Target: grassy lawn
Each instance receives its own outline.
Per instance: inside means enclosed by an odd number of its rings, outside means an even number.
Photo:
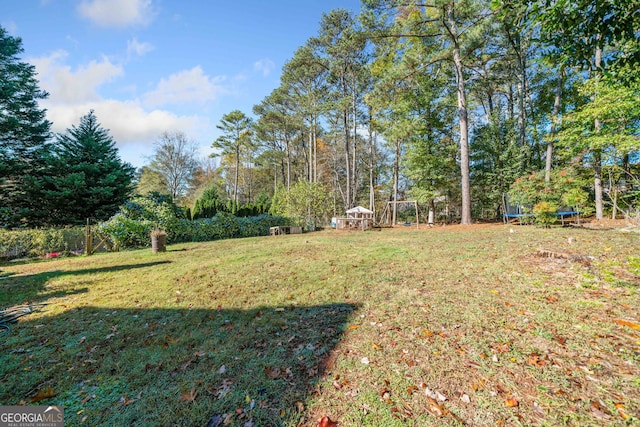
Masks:
[[[343,426],[466,425],[638,425],[640,421],[640,235],[615,230],[494,226],[444,227],[427,230],[404,228],[374,232],[333,232],[174,245],[163,255],[144,250],[0,266],[0,308],[26,303],[45,303],[41,310],[22,318],[0,342],[0,404],[64,404],[66,425],[197,425],[274,426],[314,425],[325,415]]]

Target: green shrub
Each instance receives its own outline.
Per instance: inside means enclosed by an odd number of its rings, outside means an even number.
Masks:
[[[320,225],[327,224],[331,216],[332,208],[332,200],[330,191],[323,185],[318,183],[298,182],[291,186],[288,190],[284,188],[279,188],[273,198],[270,210],[271,213],[282,215],[290,218],[293,224],[300,226],[306,229],[313,230]]]
[[[201,197],[195,203],[193,211],[192,219],[213,218],[217,213],[226,212],[238,217],[247,217],[258,216],[269,211],[270,204],[270,200],[266,194],[261,193],[255,203],[249,203],[242,205],[232,200],[222,201],[219,197],[216,188],[212,187],[204,191]]]
[[[168,234],[167,242],[171,243],[195,241],[207,241],[232,238],[268,235],[269,227],[287,224],[287,220],[280,216],[264,214],[254,217],[237,217],[227,212],[219,212],[212,218],[205,218],[191,221],[185,218],[178,218],[169,222],[170,228],[163,228]],[[155,227],[153,222],[146,220],[137,220],[128,218],[122,213],[120,213],[98,226],[98,232],[108,237],[116,249],[122,248],[145,247],[150,245],[150,233]]]
[[[44,256],[48,253],[59,252],[67,252],[81,250],[85,247],[84,227],[73,227],[71,228],[62,228],[30,229],[8,230],[0,229],[0,258],[7,259],[12,259],[27,256]]]
[[[550,227],[557,219],[558,205],[548,202],[539,202],[534,205],[532,211],[535,217],[535,222],[539,225],[546,227]]]
[[[529,207],[534,215],[536,223],[545,226],[549,226],[557,219],[556,214],[560,207],[575,209],[584,212],[589,209],[589,198],[587,190],[589,182],[580,176],[578,171],[573,168],[552,171],[551,181],[547,183],[544,179],[544,171],[535,172],[517,179],[512,185],[509,192],[511,202],[519,204],[524,207]]]
[[[157,225],[152,221],[144,219],[135,219],[129,218],[124,212],[119,212],[107,221],[101,223],[96,227],[96,231],[101,235],[108,237],[112,246],[117,250],[121,248],[147,246],[151,245],[149,236],[152,229],[157,228]]]

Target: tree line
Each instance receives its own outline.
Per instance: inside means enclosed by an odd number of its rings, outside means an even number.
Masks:
[[[638,204],[638,184],[639,114],[640,16],[633,0],[516,1],[448,0],[364,0],[358,17],[340,8],[323,15],[317,36],[310,38],[283,67],[280,85],[252,109],[253,117],[236,110],[224,116],[219,127],[225,133],[213,145],[221,151],[222,176],[234,199],[250,199],[262,189],[276,192],[280,185],[285,191],[300,180],[323,186],[334,196],[334,210],[338,213],[357,204],[379,209],[384,202],[410,197],[434,208],[437,200],[446,200],[463,224],[475,218],[494,218],[499,215],[503,196],[518,178],[542,170],[548,184],[554,169],[577,169],[591,198],[596,218],[603,218],[605,205],[614,205],[614,196],[621,188],[631,195],[630,208]]]

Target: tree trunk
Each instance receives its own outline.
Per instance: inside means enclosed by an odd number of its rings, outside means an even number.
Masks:
[[[604,218],[603,199],[602,174],[602,151],[599,149],[595,149],[593,156],[594,182],[595,203],[596,213],[596,220],[601,220]],[[601,126],[599,120],[596,120],[595,126],[598,130]]]
[[[550,131],[551,136],[556,135],[560,111],[560,106],[562,93],[564,74],[564,66],[561,67],[556,90],[552,115],[552,121]],[[552,139],[550,138],[547,145],[545,169],[545,183],[549,183],[551,178],[553,148],[554,148]]]
[[[392,221],[392,225],[396,225],[397,219],[397,210],[398,192],[399,170],[400,148],[400,139],[396,139],[395,155],[393,173],[393,200]]]
[[[309,136],[309,153],[308,174],[308,180],[309,182],[313,182],[313,151],[314,137],[314,133],[312,130],[313,125],[310,123],[311,125],[309,131],[310,129]]]
[[[349,111],[348,107],[344,107],[342,114],[342,125],[344,128],[344,158],[345,162],[344,164],[347,174],[347,185],[345,185],[346,194],[345,199],[345,209],[351,209],[351,202],[351,149],[349,146],[349,134],[351,133],[349,130]],[[342,92],[343,96],[347,94],[347,89],[344,75],[341,79],[342,87]]]
[[[431,227],[434,225],[435,219],[435,201],[432,197],[429,202],[428,219],[428,226]]]
[[[601,174],[602,164],[602,151],[599,149],[595,149],[593,157],[594,181],[595,204],[596,216],[596,220],[600,220],[604,219],[603,198],[602,178]],[[602,55],[602,50],[600,46],[597,46],[595,54],[595,71],[597,76],[600,75]],[[601,129],[601,123],[599,119],[596,119],[594,124],[596,133],[599,133]]]
[[[318,180],[317,165],[317,120],[314,114],[313,123],[313,131],[312,129],[313,135],[313,182],[317,182]]]
[[[352,203],[355,204],[357,197],[357,181],[358,183],[357,174],[357,110],[356,87],[355,76],[353,79],[352,110],[353,118],[353,147],[352,170]]]
[[[248,202],[251,203],[253,202],[253,175],[252,171],[253,167],[252,162],[252,155],[249,151],[248,168],[249,179],[248,188]]]
[[[274,161],[274,190],[273,195],[275,195],[277,191],[277,167]]]
[[[287,190],[291,189],[290,188],[291,182],[291,156],[290,143],[287,139],[286,144],[286,150],[287,170],[287,175],[286,180],[287,184]]]
[[[509,83],[509,87],[507,99],[507,108],[509,116],[509,120],[512,121],[514,120],[514,114],[515,116],[513,99],[514,95],[513,90],[513,86]]]
[[[526,106],[525,104],[527,87],[526,64],[525,59],[519,51],[518,56],[518,63],[520,70],[520,81],[518,85],[519,92],[518,101],[518,108],[519,110],[518,119],[519,139],[520,145],[523,149],[527,146],[526,139],[526,125],[527,119]],[[525,169],[529,165],[523,165]]]
[[[458,111],[460,138],[460,157],[462,202],[461,211],[461,224],[472,224],[471,213],[470,182],[469,157],[468,134],[468,113],[466,103],[466,99],[465,84],[463,72],[463,65],[457,38],[457,30],[454,17],[453,2],[447,6],[447,17],[453,49],[454,68],[457,86]]]
[[[375,217],[375,185],[374,178],[375,152],[374,148],[375,140],[374,132],[372,128],[372,118],[370,113],[369,120],[369,209],[374,212],[374,219]]]
[[[239,177],[239,157],[240,159],[239,152],[239,145],[240,144],[236,145],[235,154],[236,157],[235,162],[235,170],[234,191],[234,195],[233,193],[234,202],[238,201],[237,197],[237,193]]]

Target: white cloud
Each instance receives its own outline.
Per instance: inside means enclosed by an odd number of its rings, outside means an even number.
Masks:
[[[143,165],[145,159],[136,153],[150,153],[152,144],[156,141],[161,132],[167,130],[182,130],[188,134],[203,135],[208,128],[209,123],[207,118],[196,115],[183,115],[162,109],[146,107],[141,99],[135,97],[135,85],[124,86],[120,92],[125,92],[130,99],[116,99],[103,97],[98,90],[101,85],[124,74],[124,67],[112,64],[106,57],[73,68],[67,64],[70,55],[65,50],[58,50],[45,57],[32,59],[28,61],[36,66],[40,87],[50,93],[50,97],[39,104],[47,110],[47,117],[52,123],[52,131],[62,133],[73,125],[77,125],[81,117],[93,109],[103,127],[110,130],[111,135],[121,148],[126,147],[131,157],[123,159],[137,166]]]
[[[69,54],[63,50],[58,50],[46,57],[30,59],[30,62],[35,65],[39,75],[40,86],[50,93],[50,99],[55,102],[80,102],[100,99],[96,90],[99,86],[110,81],[124,74],[123,68],[110,62],[109,58],[103,57],[100,61],[92,60],[86,65],[79,66],[76,70],[72,70],[70,66],[63,63]]]
[[[127,41],[127,55],[130,57],[134,55],[138,56],[142,56],[154,49],[153,45],[147,42],[139,42],[135,37],[132,39]]]
[[[84,0],[78,5],[77,10],[81,17],[85,18],[103,27],[124,27],[132,25],[146,25],[150,23],[155,16],[155,12],[152,6],[152,0]]]
[[[53,132],[63,132],[72,125],[78,123],[81,116],[87,114],[92,108],[103,127],[110,130],[110,134],[119,144],[142,143],[151,146],[162,131],[176,129],[187,130],[203,126],[199,117],[195,116],[179,116],[170,112],[156,109],[149,111],[145,110],[137,100],[122,101],[109,99],[92,102],[69,104],[51,104],[47,102],[42,105],[47,108],[47,118],[53,122]]]
[[[264,77],[268,76],[275,67],[275,63],[269,59],[261,59],[257,61],[253,64],[254,71],[255,70],[262,73]]]
[[[209,101],[215,100],[220,94],[225,92],[220,83],[226,79],[222,76],[214,77],[210,77],[205,74],[199,65],[189,70],[183,70],[170,76],[166,79],[161,79],[156,88],[144,95],[144,101],[148,106],[175,105],[193,103],[203,103]]]

